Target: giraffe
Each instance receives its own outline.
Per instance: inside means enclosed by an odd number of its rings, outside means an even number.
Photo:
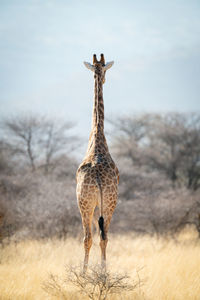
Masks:
[[[103,84],[105,81],[105,74],[108,69],[111,68],[114,62],[105,63],[104,55],[102,53],[100,61],[98,61],[95,54],[93,56],[93,65],[87,62],[83,62],[87,68],[94,72],[94,98],[92,122],[92,126],[87,151],[85,156],[77,171],[76,177],[77,181],[77,190],[76,188],[78,206],[81,214],[84,234],[84,244],[85,254],[83,268],[83,272],[86,272],[88,264],[90,249],[92,245],[92,233],[91,228],[94,211],[97,206],[100,212],[98,221],[99,225],[100,233],[101,263],[102,269],[106,270],[106,248],[108,240],[108,236],[107,236],[111,218],[117,203],[119,176],[119,171],[110,154],[104,133],[104,113],[103,90]]]

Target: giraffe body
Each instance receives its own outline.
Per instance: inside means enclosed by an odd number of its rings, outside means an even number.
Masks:
[[[94,72],[95,81],[94,98],[93,115],[92,128],[89,140],[88,148],[84,159],[77,171],[77,199],[82,219],[84,234],[85,257],[83,270],[86,271],[88,263],[90,249],[92,245],[92,232],[91,228],[92,224],[92,220],[95,208],[98,206],[100,212],[99,225],[101,233],[100,236],[101,258],[102,267],[105,268],[106,258],[106,247],[108,239],[107,236],[108,230],[112,216],[117,203],[117,197],[118,191],[117,191],[119,179],[119,172],[109,152],[104,133],[104,114],[103,91],[103,85],[105,78],[106,66],[111,67],[111,63],[105,64],[103,55],[101,55],[101,62],[96,61],[96,57],[94,54],[93,65],[86,63],[84,64]]]

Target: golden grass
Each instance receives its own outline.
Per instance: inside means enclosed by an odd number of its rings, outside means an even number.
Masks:
[[[137,278],[137,272],[139,269],[139,275],[143,285],[136,290],[119,299],[176,300],[200,300],[200,244],[195,233],[192,229],[189,229],[177,237],[178,242],[170,239],[158,239],[147,237],[135,237],[131,235],[118,236],[110,235],[107,251],[108,268],[113,272],[123,273],[127,272],[132,278]],[[42,285],[48,278],[50,272],[61,277],[65,275],[65,265],[77,265],[81,263],[83,256],[83,247],[81,242],[72,238],[66,240],[26,241],[16,244],[12,243],[0,249],[0,299],[22,300],[41,299],[57,299],[43,291]],[[95,264],[99,262],[100,258],[100,252],[97,238],[95,236],[90,258],[90,264]],[[69,290],[69,299],[78,299],[78,295],[74,298]],[[116,296],[111,299],[118,299]]]

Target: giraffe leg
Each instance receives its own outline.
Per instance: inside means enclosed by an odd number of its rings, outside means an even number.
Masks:
[[[101,257],[101,265],[103,270],[106,271],[106,249],[108,241],[108,231],[109,227],[112,217],[114,210],[116,206],[117,201],[115,200],[117,199],[116,190],[114,189],[112,198],[107,198],[109,197],[104,196],[104,204],[107,203],[110,205],[104,206],[105,207],[103,211],[104,223],[104,240],[100,234],[100,239]],[[110,192],[104,191],[106,196],[106,192],[108,193]]]
[[[105,232],[105,240],[103,240],[101,236],[100,240],[101,256],[101,266],[103,270],[106,270],[106,248],[108,240],[107,238],[107,234]]]
[[[89,257],[89,253],[92,245],[92,216],[85,218],[83,216],[83,220],[84,238],[84,245],[85,253],[83,269],[83,272],[84,274],[87,270]]]
[[[104,217],[104,240],[100,234],[100,240],[101,256],[101,264],[102,270],[106,271],[106,249],[108,241],[108,230],[111,219],[111,217]]]

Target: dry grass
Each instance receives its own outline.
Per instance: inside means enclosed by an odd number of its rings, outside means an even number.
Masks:
[[[119,272],[123,273],[127,272],[131,278],[135,279],[139,270],[139,275],[143,285],[138,287],[121,298],[115,295],[112,299],[138,299],[153,300],[157,299],[162,300],[200,300],[200,244],[195,233],[192,229],[188,229],[179,236],[176,241],[169,239],[158,239],[147,237],[135,237],[130,235],[124,236],[110,236],[107,253],[108,261],[108,268],[112,273]],[[56,297],[47,294],[42,287],[43,283],[48,279],[50,273],[61,278],[65,278],[65,265],[78,265],[82,261],[83,255],[83,250],[82,243],[74,239],[68,239],[65,241],[59,240],[37,241],[26,241],[15,244],[11,244],[0,249],[0,299],[22,300],[37,299],[56,299]],[[99,262],[100,258],[100,251],[98,245],[98,240],[95,236],[93,246],[91,251],[90,264],[95,264]],[[79,299],[73,288],[66,288],[66,295],[65,299]],[[84,299],[82,295],[80,299]]]

